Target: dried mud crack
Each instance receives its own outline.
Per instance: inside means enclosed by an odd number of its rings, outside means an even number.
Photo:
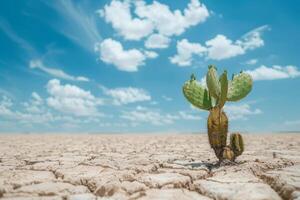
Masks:
[[[267,135],[245,135],[246,149],[243,155],[238,158],[237,162],[218,165],[213,153],[208,144],[206,135],[11,135],[0,135],[0,199],[52,199],[81,199],[85,200],[106,199],[175,199],[182,200],[195,199],[242,200],[249,199],[253,200],[300,199],[300,135],[294,134],[271,134]]]

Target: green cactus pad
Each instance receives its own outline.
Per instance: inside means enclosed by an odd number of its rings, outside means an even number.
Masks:
[[[210,65],[206,76],[206,80],[207,86],[211,96],[217,99],[219,98],[221,92],[220,85],[216,68],[214,66]]]
[[[207,90],[203,87],[196,81],[195,76],[192,75],[191,80],[188,81],[184,84],[183,89],[183,93],[186,98],[190,103],[196,107],[206,110],[210,110],[212,106],[211,101],[211,99]]]
[[[241,73],[239,74],[234,76],[232,81],[229,81],[228,86],[227,101],[237,101],[245,97],[251,91],[252,87],[252,82],[253,84],[252,78],[249,74],[245,73]]]
[[[224,105],[227,99],[228,87],[227,71],[223,71],[225,72],[220,76],[221,92],[218,104],[221,109]]]

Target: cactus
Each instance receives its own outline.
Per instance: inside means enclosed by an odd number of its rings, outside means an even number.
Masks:
[[[232,149],[228,146],[227,146],[223,148],[222,157],[222,159],[227,160],[234,161],[235,159],[235,155]]]
[[[234,153],[235,157],[236,157],[242,154],[244,150],[244,144],[242,136],[238,133],[234,133],[230,135],[230,146]]]
[[[217,67],[210,65],[206,77],[207,89],[198,83],[195,76],[193,74],[190,80],[186,82],[183,87],[183,93],[186,98],[191,104],[200,109],[208,110],[209,114],[207,122],[208,136],[210,145],[213,149],[219,161],[226,160],[234,161],[236,157],[241,155],[244,150],[244,143],[241,135],[238,133],[231,134],[230,139],[230,144],[227,146],[228,119],[223,109],[226,101],[238,101],[247,96],[251,90],[253,82],[251,76],[248,74],[241,72],[237,75],[233,75],[232,80],[227,80],[227,72],[225,71],[218,78]]]

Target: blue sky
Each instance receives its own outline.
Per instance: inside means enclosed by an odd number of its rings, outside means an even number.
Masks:
[[[225,109],[230,119],[230,131],[262,132],[275,131],[294,131],[300,129],[300,60],[298,56],[300,28],[299,20],[300,6],[294,1],[231,1],[230,3],[221,1],[201,1],[196,0],[172,1],[161,0],[157,1],[103,1],[40,1],[0,1],[0,132],[192,132],[205,132],[207,112],[192,108],[182,95],[182,85],[194,73],[203,85],[208,64],[215,64],[220,72],[227,68],[229,74],[238,73],[242,70],[251,74],[254,80],[253,90],[246,98],[237,103],[227,103]]]

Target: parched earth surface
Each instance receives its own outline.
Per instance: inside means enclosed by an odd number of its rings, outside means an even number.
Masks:
[[[300,134],[244,135],[246,149],[242,156],[238,157],[237,162],[217,165],[217,160],[209,146],[207,136],[201,134],[197,135],[0,135],[0,198],[5,199],[40,199],[44,200],[61,199],[83,200],[102,199],[114,199],[118,200],[129,199],[162,199],[183,200],[194,199],[207,200],[212,199],[225,200],[255,200],[300,199]]]

